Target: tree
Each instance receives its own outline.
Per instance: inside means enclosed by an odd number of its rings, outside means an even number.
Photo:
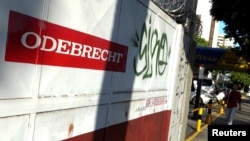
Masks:
[[[246,58],[250,59],[250,56],[248,55],[250,52],[250,10],[249,5],[248,5],[246,0],[211,0],[212,6],[210,10],[210,15],[212,15],[213,16],[215,20],[224,22],[225,24],[224,32],[226,33],[226,38],[234,38],[235,40],[235,44],[239,45],[239,50],[240,55],[244,55]]]
[[[209,46],[209,42],[207,41],[203,38],[199,37],[196,35],[194,37],[194,41],[195,41],[197,46],[205,46],[205,47]]]
[[[246,85],[250,85],[250,75],[246,73],[240,72],[230,72],[231,74],[231,81],[239,83],[243,85],[243,86]]]

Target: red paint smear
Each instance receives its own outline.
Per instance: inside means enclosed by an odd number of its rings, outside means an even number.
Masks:
[[[161,112],[150,115],[136,119],[123,123],[115,125],[102,129],[92,132],[67,139],[63,140],[64,141],[167,141],[168,139],[170,120],[171,115],[171,111],[165,111]]]
[[[11,62],[16,62],[36,64],[57,66],[66,67],[82,68],[113,71],[121,72],[125,72],[126,68],[127,55],[128,51],[128,47],[123,45],[112,42],[84,33],[74,30],[41,20],[16,12],[10,11],[9,17],[8,32],[7,42],[6,49],[5,60]],[[37,34],[42,38],[43,35],[49,36],[55,39],[61,39],[86,45],[93,47],[99,48],[103,50],[106,50],[119,53],[123,55],[119,63],[115,62],[107,61],[92,59],[86,57],[74,56],[56,53],[55,51],[51,52],[40,50],[41,45],[35,49],[29,49],[23,46],[21,39],[22,35],[27,32],[33,32]],[[32,45],[36,42],[32,36],[28,36],[31,38],[27,38],[28,45]]]

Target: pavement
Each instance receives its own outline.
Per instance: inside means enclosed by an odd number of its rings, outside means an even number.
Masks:
[[[207,108],[203,108],[202,121],[201,119],[198,123],[197,120],[193,119],[193,116],[192,107],[190,107],[190,111],[188,117],[188,121],[186,129],[186,136],[185,141],[208,141],[208,125],[226,125],[225,112],[225,111],[221,113],[221,105],[215,105],[217,106],[213,106],[209,114],[208,115],[209,111]],[[233,123],[233,125],[250,125],[250,100],[247,100],[243,99],[242,102],[242,107],[241,111],[238,111],[237,109],[236,114]]]

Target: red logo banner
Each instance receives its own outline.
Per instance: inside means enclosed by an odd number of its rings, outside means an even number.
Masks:
[[[82,68],[91,69],[112,71],[121,72],[125,72],[126,68],[127,55],[128,51],[128,47],[120,44],[108,41],[104,39],[81,32],[67,28],[42,20],[25,15],[14,11],[10,11],[9,17],[7,42],[6,49],[5,60],[11,62],[29,63],[33,64],[48,65],[66,67]]]

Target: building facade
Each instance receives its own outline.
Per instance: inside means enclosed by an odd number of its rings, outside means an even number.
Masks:
[[[217,45],[219,47],[223,47],[230,48],[234,46],[234,39],[224,38],[226,37],[222,34],[220,34],[219,36],[218,34]]]

